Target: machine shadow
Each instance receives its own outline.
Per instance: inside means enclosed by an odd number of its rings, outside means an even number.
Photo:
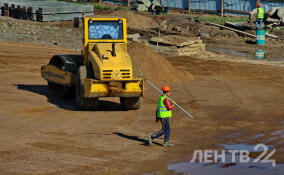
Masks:
[[[143,139],[136,136],[132,136],[128,135],[118,132],[113,132],[113,134],[114,134],[127,139],[136,141],[142,143],[139,145],[149,146],[148,141],[148,140]],[[160,146],[164,146],[161,144],[153,141],[153,144],[159,145]]]
[[[74,97],[58,98],[55,97],[50,93],[47,85],[33,85],[19,84],[15,84],[15,87],[16,85],[18,89],[27,91],[35,93],[47,97],[47,101],[53,104],[62,109],[74,111],[79,111],[81,110],[77,107],[76,102]],[[109,101],[100,100],[98,108],[93,110],[87,110],[90,111],[127,111],[121,107],[121,104],[115,102]]]

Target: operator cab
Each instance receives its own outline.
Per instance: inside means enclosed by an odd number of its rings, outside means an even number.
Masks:
[[[88,38],[89,40],[108,39],[120,40],[123,39],[123,24],[122,20],[105,21],[99,20],[94,20],[90,19],[88,22]]]

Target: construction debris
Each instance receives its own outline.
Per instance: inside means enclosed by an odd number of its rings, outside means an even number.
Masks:
[[[151,5],[151,2],[148,0],[137,0],[137,3],[133,6],[135,10],[140,11],[148,11],[148,9]]]
[[[198,37],[185,37],[177,35],[165,35],[167,36],[156,37],[152,37],[150,41],[150,48],[151,48],[157,51],[158,53],[163,54],[169,55],[184,56],[189,56],[198,54],[205,51],[205,44],[203,44],[201,39]]]
[[[63,2],[55,0],[40,0],[42,1],[34,0],[0,0],[1,12],[1,16],[8,16],[19,19],[38,21],[44,22],[45,21],[57,21],[72,20],[76,17],[92,16],[95,8],[91,5],[84,5],[72,3]]]
[[[266,26],[266,28],[271,29],[275,28],[279,26],[284,26],[284,8],[279,7],[275,7],[266,12],[264,16],[264,20],[263,21]],[[251,11],[251,22],[255,22],[256,21],[257,9],[255,9]]]
[[[147,0],[137,0],[137,3],[133,5],[134,9],[134,10],[139,11],[148,11],[152,13],[153,14],[159,14],[161,13],[163,8],[162,7],[159,0],[151,0],[153,1]]]
[[[284,26],[284,8],[276,7],[277,8],[273,8],[266,13],[265,12],[265,16],[264,23],[266,24],[266,28],[271,29],[272,29],[279,26]]]
[[[128,43],[130,44],[134,42],[142,42],[138,39],[140,38],[140,34],[138,33],[134,34],[128,34],[127,37]]]
[[[207,22],[207,24],[212,25],[223,28],[233,31],[237,32],[238,33],[246,35],[252,37],[256,38],[256,35],[250,33],[244,32],[243,31],[228,27],[227,27],[223,25],[215,24],[216,23]],[[278,38],[277,36],[270,34],[266,33],[266,36],[276,39]],[[231,25],[234,23],[230,23]]]

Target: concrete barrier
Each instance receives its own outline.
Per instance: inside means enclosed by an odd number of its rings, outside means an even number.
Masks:
[[[72,20],[76,17],[92,16],[94,9],[93,5],[86,5],[63,2],[55,0],[0,0],[1,14],[2,16],[7,15],[5,16],[10,16],[14,18],[29,20],[35,20],[43,22],[46,21],[55,21],[68,20]]]

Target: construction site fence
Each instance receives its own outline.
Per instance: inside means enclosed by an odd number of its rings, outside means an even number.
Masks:
[[[118,5],[129,6],[129,7],[136,3],[138,1],[136,0],[77,0],[77,2],[84,2],[99,3],[111,4]],[[69,0],[71,1],[73,0]]]
[[[130,7],[138,1],[136,0],[68,0],[64,1],[52,0],[0,0],[0,14],[3,16],[8,16],[20,19],[39,21],[43,22],[46,21],[72,20],[76,17],[92,16],[94,13],[94,6],[90,3],[104,3],[122,5]],[[197,11],[211,13],[219,13],[233,15],[244,15],[246,16],[250,14],[249,12],[256,8],[256,5],[259,0],[160,0],[161,5],[170,9],[178,9],[184,11]],[[269,10],[274,7],[284,7],[284,0],[261,0],[262,7],[265,12]],[[77,3],[79,2],[90,2],[88,3]]]
[[[196,11],[214,13],[221,13],[222,7],[223,5],[223,13],[225,14],[236,15],[249,15],[249,12],[256,8],[256,6],[257,2],[261,2],[263,8],[265,12],[269,10],[274,7],[284,7],[284,0],[260,0],[262,1],[256,0],[223,0],[223,4],[221,0],[160,0],[161,5],[164,7],[169,7],[169,9],[175,9],[191,11]],[[130,4],[131,7],[131,5],[136,3],[136,0],[101,0],[101,2],[113,4],[121,4],[126,6]],[[88,0],[91,2],[99,2],[99,0]],[[151,2],[154,0],[150,0]]]
[[[274,7],[284,7],[284,1],[282,0],[260,0],[262,1],[256,0],[223,0],[223,4],[221,0],[161,0],[161,4],[165,7],[173,8],[178,9],[183,9],[193,11],[202,11],[216,13],[221,13],[222,7],[223,5],[223,13],[225,14],[240,15],[249,15],[249,12],[256,8],[256,6],[257,2],[261,2],[262,8],[263,8],[265,12],[269,10]]]

